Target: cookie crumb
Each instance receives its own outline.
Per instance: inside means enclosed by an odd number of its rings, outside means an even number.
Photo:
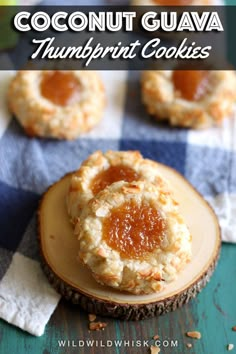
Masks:
[[[153,339],[156,340],[160,338],[160,336],[156,334],[156,335],[153,336]]]
[[[160,353],[160,348],[152,345],[150,348],[150,353],[152,354],[156,354]]]
[[[95,321],[96,317],[96,315],[94,314],[89,314],[88,317],[89,321],[91,322]]]
[[[234,346],[233,344],[228,344],[227,347],[228,352],[229,351],[233,350]]]
[[[192,348],[193,345],[191,343],[187,343],[186,346],[188,348]]]
[[[202,338],[201,337],[201,333],[197,331],[190,331],[186,333],[187,336],[191,338],[198,339]]]
[[[232,329],[234,331],[236,331],[236,326],[233,326]]]
[[[103,322],[90,322],[89,325],[89,329],[92,331],[97,331],[103,329],[107,326],[107,323]]]

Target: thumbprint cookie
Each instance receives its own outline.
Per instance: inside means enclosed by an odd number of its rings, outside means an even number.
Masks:
[[[79,258],[92,272],[93,276],[99,283],[135,294],[146,294],[162,291],[166,284],[175,279],[180,271],[191,258],[191,235],[179,211],[178,204],[166,190],[147,181],[126,182],[121,181],[114,183],[98,193],[84,208],[76,225],[74,231],[79,243]]]
[[[158,164],[148,159],[144,159],[139,151],[108,151],[104,153],[97,151],[89,156],[88,159],[83,162],[81,166],[72,176],[67,198],[67,203],[68,213],[73,224],[75,223],[83,208],[88,202],[91,199],[107,186],[122,180],[127,182],[131,182],[139,180],[147,180],[153,183],[161,186],[167,188],[167,184],[160,175]]]
[[[236,77],[233,71],[192,70],[191,70],[171,70],[167,71],[147,71],[143,73],[141,81],[142,98],[148,112],[158,120],[167,120],[171,125],[192,128],[207,128],[211,126],[218,125],[222,122],[223,118],[231,113],[236,96]]]
[[[105,103],[105,94],[103,85],[101,80],[97,73],[85,71],[19,71],[12,81],[9,88],[8,95],[9,108],[23,127],[26,133],[30,136],[48,137],[62,139],[75,139],[95,126],[100,120],[103,114]]]

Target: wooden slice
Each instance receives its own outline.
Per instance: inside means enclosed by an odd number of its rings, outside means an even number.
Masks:
[[[89,270],[77,261],[78,242],[74,235],[66,212],[65,198],[72,174],[67,175],[49,188],[43,196],[39,210],[39,238],[44,270],[52,286],[67,299],[82,306],[87,312],[129,320],[138,320],[166,313],[181,306],[195,296],[208,282],[215,268],[219,255],[221,243],[220,230],[216,215],[208,204],[196,190],[179,174],[174,170],[159,163],[161,174],[168,179],[172,185],[175,197],[179,201],[181,211],[193,237],[193,255],[192,260],[179,275],[178,279],[167,285],[164,291],[149,295],[133,295],[98,284],[91,275]]]

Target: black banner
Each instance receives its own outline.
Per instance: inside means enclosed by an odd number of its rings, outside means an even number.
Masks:
[[[18,69],[45,70],[51,69],[76,70],[163,70],[176,68],[187,69],[232,69],[236,64],[235,46],[233,38],[236,32],[236,6],[194,7],[156,7],[86,6],[64,6],[14,7],[0,6],[0,70]],[[10,60],[5,60],[4,54],[8,54]]]

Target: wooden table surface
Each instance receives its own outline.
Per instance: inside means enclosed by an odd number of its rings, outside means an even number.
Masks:
[[[38,338],[32,336],[0,320],[0,354],[37,354],[102,353],[149,353],[146,342],[151,340],[154,335],[158,334],[163,342],[160,353],[173,353],[218,354],[227,353],[227,343],[235,344],[235,348],[230,353],[236,352],[236,332],[232,331],[232,327],[236,325],[236,245],[224,244],[222,249],[220,261],[210,282],[196,298],[182,308],[161,317],[137,322],[127,322],[105,319],[108,324],[104,331],[94,332],[88,332],[88,316],[77,306],[72,305],[62,300],[47,326],[45,334]],[[203,336],[199,341],[186,337],[185,333],[192,330],[199,330]],[[116,339],[129,341],[120,348],[116,347],[102,347]],[[88,340],[94,340],[95,346],[91,348],[83,344]],[[132,347],[132,340],[138,343],[143,340],[143,347]],[[59,341],[66,343],[65,347],[59,347]],[[194,346],[190,349],[186,347],[187,342]]]

